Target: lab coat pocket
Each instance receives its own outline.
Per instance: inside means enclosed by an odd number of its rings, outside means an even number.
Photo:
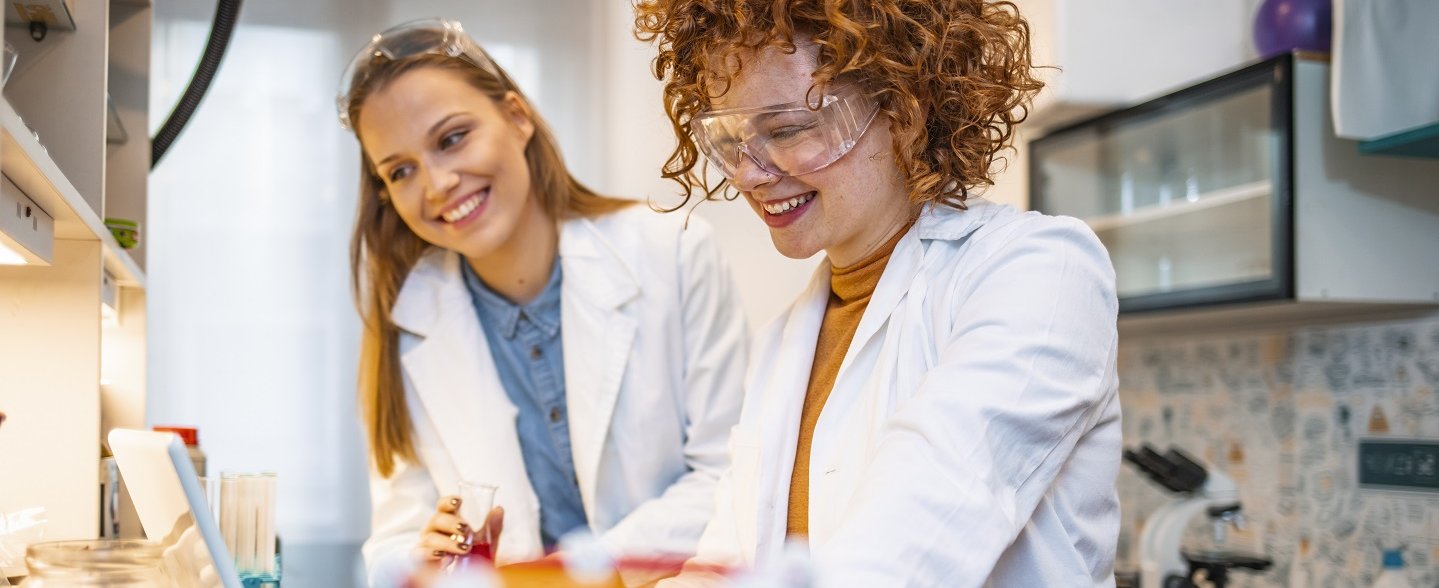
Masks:
[[[742,548],[741,553],[754,553],[757,541],[757,523],[759,511],[759,491],[760,435],[758,431],[737,426],[732,429],[729,444],[731,459],[731,478],[735,527],[737,538]]]

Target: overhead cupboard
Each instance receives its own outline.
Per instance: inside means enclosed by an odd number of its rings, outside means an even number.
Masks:
[[[1439,161],[1362,155],[1355,142],[1335,138],[1329,106],[1329,64],[1286,55],[1242,68],[1155,99],[1055,129],[1030,143],[1031,204],[1044,213],[1078,217],[1088,223],[1109,250],[1116,272],[1122,324],[1163,326],[1193,319],[1198,324],[1244,323],[1260,318],[1306,318],[1439,308]]]

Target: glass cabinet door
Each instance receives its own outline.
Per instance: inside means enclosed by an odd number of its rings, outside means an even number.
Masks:
[[[1035,208],[1048,214],[1074,216],[1087,222],[1108,249],[1114,265],[1122,311],[1149,310],[1285,296],[1289,285],[1289,99],[1287,57],[1242,70],[1153,101],[1062,129],[1031,143],[1031,185]]]

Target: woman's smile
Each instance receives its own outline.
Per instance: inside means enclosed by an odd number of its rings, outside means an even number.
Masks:
[[[440,221],[456,228],[462,228],[469,225],[481,216],[489,200],[490,190],[488,186],[462,198],[446,207],[438,216]]]

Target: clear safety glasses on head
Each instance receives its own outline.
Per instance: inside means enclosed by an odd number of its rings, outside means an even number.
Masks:
[[[855,146],[878,113],[878,105],[856,83],[835,87],[821,96],[772,106],[719,110],[698,114],[690,123],[693,139],[710,162],[728,179],[733,180],[746,158],[770,175],[797,176],[820,170],[834,163]]]
[[[349,113],[352,93],[362,86],[376,65],[418,55],[444,55],[461,59],[499,78],[498,69],[485,51],[465,33],[460,23],[451,19],[431,18],[401,24],[374,35],[370,42],[357,53],[341,77],[336,103],[341,124],[345,129],[352,129]]]

